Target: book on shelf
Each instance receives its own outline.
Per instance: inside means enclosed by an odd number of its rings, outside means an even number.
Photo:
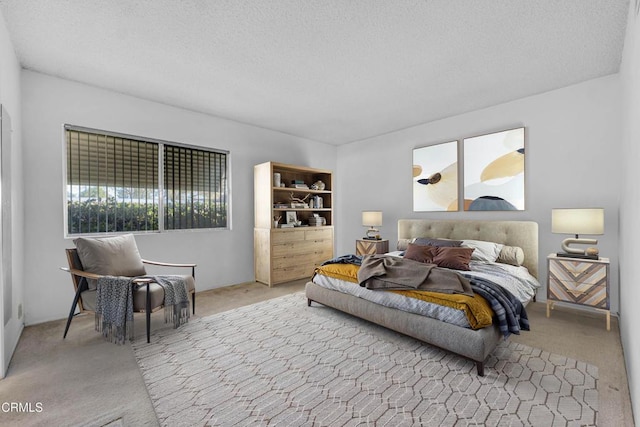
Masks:
[[[285,203],[275,203],[273,207],[276,209],[282,209],[289,208],[289,204]]]
[[[286,224],[280,224],[280,228],[294,228],[294,224],[288,224],[284,223]]]
[[[309,188],[308,185],[304,184],[292,184],[290,188],[303,189],[307,189]]]
[[[308,204],[306,203],[291,202],[290,205],[291,208],[296,209],[304,209],[308,208]]]
[[[304,180],[297,180],[293,179],[295,180],[291,180],[291,184],[305,184]]]

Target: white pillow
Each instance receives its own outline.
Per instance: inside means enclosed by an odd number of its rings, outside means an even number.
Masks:
[[[462,247],[473,248],[474,250],[471,256],[471,260],[487,262],[496,262],[504,245],[497,243],[484,241],[474,240],[463,240],[461,245]]]
[[[522,248],[513,246],[509,246],[505,245],[502,249],[498,258],[496,262],[500,263],[509,264],[515,266],[522,266],[524,262],[524,253]]]
[[[397,250],[401,251],[405,251],[408,247],[408,244],[413,243],[415,240],[415,238],[410,238],[412,239],[399,239],[397,245]]]

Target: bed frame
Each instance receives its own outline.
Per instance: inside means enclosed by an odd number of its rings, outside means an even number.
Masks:
[[[495,325],[477,330],[467,329],[430,318],[379,305],[357,297],[320,287],[309,281],[306,285],[306,294],[309,306],[314,301],[375,323],[470,359],[476,362],[478,375],[484,376],[484,364],[487,357],[503,338],[499,328]],[[525,265],[534,277],[538,277],[538,224],[530,221],[431,220],[417,220],[407,219],[398,221],[398,245],[406,244],[406,240],[417,237],[484,240],[522,248],[525,255]]]

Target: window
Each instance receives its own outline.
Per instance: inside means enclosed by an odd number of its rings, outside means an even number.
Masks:
[[[65,126],[66,144],[67,235],[107,233],[220,228],[226,228],[228,215],[228,152],[190,147],[177,144],[69,126]]]

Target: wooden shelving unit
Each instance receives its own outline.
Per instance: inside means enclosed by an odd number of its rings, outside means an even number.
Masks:
[[[254,268],[256,281],[271,285],[313,276],[314,268],[333,256],[333,184],[332,171],[272,162],[267,162],[254,166]],[[282,228],[283,224],[287,224],[287,213],[294,213],[300,224],[289,228]],[[293,199],[303,199],[307,205],[312,198],[315,202],[313,207],[292,207],[291,203],[300,203]],[[275,173],[280,174],[280,182],[286,186],[274,187],[274,177]],[[309,188],[292,188],[292,181],[305,183]],[[324,189],[312,189],[312,185],[320,181],[324,184]],[[319,198],[323,207],[317,207]]]

